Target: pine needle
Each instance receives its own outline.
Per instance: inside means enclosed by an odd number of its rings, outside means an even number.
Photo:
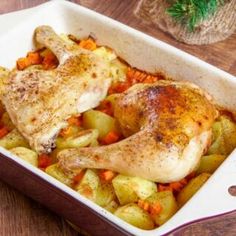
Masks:
[[[167,9],[167,13],[171,16],[177,21],[188,26],[189,31],[193,32],[197,24],[211,16],[217,11],[218,7],[224,4],[224,0],[178,0],[174,2],[172,6]]]

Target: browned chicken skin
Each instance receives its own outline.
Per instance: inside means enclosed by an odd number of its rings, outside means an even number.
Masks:
[[[164,81],[160,81],[154,84],[138,84],[133,86],[119,97],[115,106],[115,116],[119,122],[123,134],[127,138],[117,143],[106,146],[63,150],[58,155],[60,167],[66,171],[75,171],[81,168],[100,168],[113,170],[127,175],[138,176],[155,181],[165,183],[179,180],[192,172],[199,162],[200,158],[210,143],[211,135],[211,127],[218,113],[211,101],[211,97],[193,84],[185,82]]]
[[[59,61],[59,65],[56,69],[48,71],[33,67],[23,71],[12,70],[5,84],[5,89],[2,96],[2,100],[13,122],[17,128],[29,142],[32,148],[39,152],[50,152],[51,148],[55,146],[55,139],[61,128],[66,126],[66,119],[72,115],[80,113],[97,106],[101,100],[103,100],[106,95],[111,82],[109,65],[101,58],[96,55],[92,52],[73,45],[64,41],[48,26],[40,26],[35,31],[35,39],[37,43],[50,49],[54,52]]]

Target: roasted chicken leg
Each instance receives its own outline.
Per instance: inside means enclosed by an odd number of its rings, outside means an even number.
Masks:
[[[111,82],[109,66],[104,60],[92,52],[70,44],[61,39],[49,26],[40,26],[35,31],[35,38],[36,42],[54,52],[59,61],[59,65],[56,69],[47,71],[42,69],[32,68],[22,71],[13,70],[9,75],[4,87],[4,91],[2,95],[2,100],[13,122],[21,133],[29,142],[32,148],[41,153],[50,152],[55,145],[55,139],[61,128],[66,127],[66,119],[72,115],[80,113],[97,106],[106,95]]]
[[[118,120],[123,133],[127,138],[117,143],[106,146],[63,150],[58,155],[60,167],[65,171],[76,171],[82,168],[96,168],[109,169],[121,173],[133,176],[137,176],[163,183],[178,181],[193,171],[199,163],[200,158],[210,143],[211,135],[211,127],[218,113],[211,101],[210,96],[193,84],[185,82],[163,81],[159,81],[154,84],[136,84],[118,97],[115,107],[114,115]]]

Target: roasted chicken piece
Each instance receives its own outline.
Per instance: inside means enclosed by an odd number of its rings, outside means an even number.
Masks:
[[[97,106],[101,100],[103,100],[106,95],[111,82],[109,66],[107,62],[92,52],[66,42],[57,35],[50,26],[40,26],[35,31],[35,39],[37,43],[51,50],[57,57],[59,61],[59,65],[56,69],[50,70],[44,70],[33,67],[23,71],[12,70],[9,75],[7,81],[4,86],[4,91],[2,95],[2,100],[13,122],[21,133],[29,142],[31,147],[40,153],[50,152],[55,145],[55,139],[60,130],[67,125],[66,119],[73,115],[80,113]]]
[[[211,139],[211,127],[218,113],[211,101],[210,96],[194,85],[187,82],[159,81],[154,84],[137,84],[130,88],[117,99],[114,114],[119,122],[122,132],[126,138],[120,142],[105,146],[63,150],[58,155],[60,167],[65,171],[69,172],[71,171],[75,172],[81,168],[97,168],[108,169],[128,175],[142,177],[154,181],[164,183],[168,183],[174,181],[178,181],[193,171],[197,166],[202,155],[210,143]]]

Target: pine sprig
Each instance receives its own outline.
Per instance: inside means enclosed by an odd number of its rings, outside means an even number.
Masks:
[[[197,24],[202,21],[206,19],[212,15],[216,12],[219,6],[224,4],[224,0],[177,0],[167,9],[167,13],[177,21],[183,24],[187,25],[188,29],[192,32],[193,32]]]

